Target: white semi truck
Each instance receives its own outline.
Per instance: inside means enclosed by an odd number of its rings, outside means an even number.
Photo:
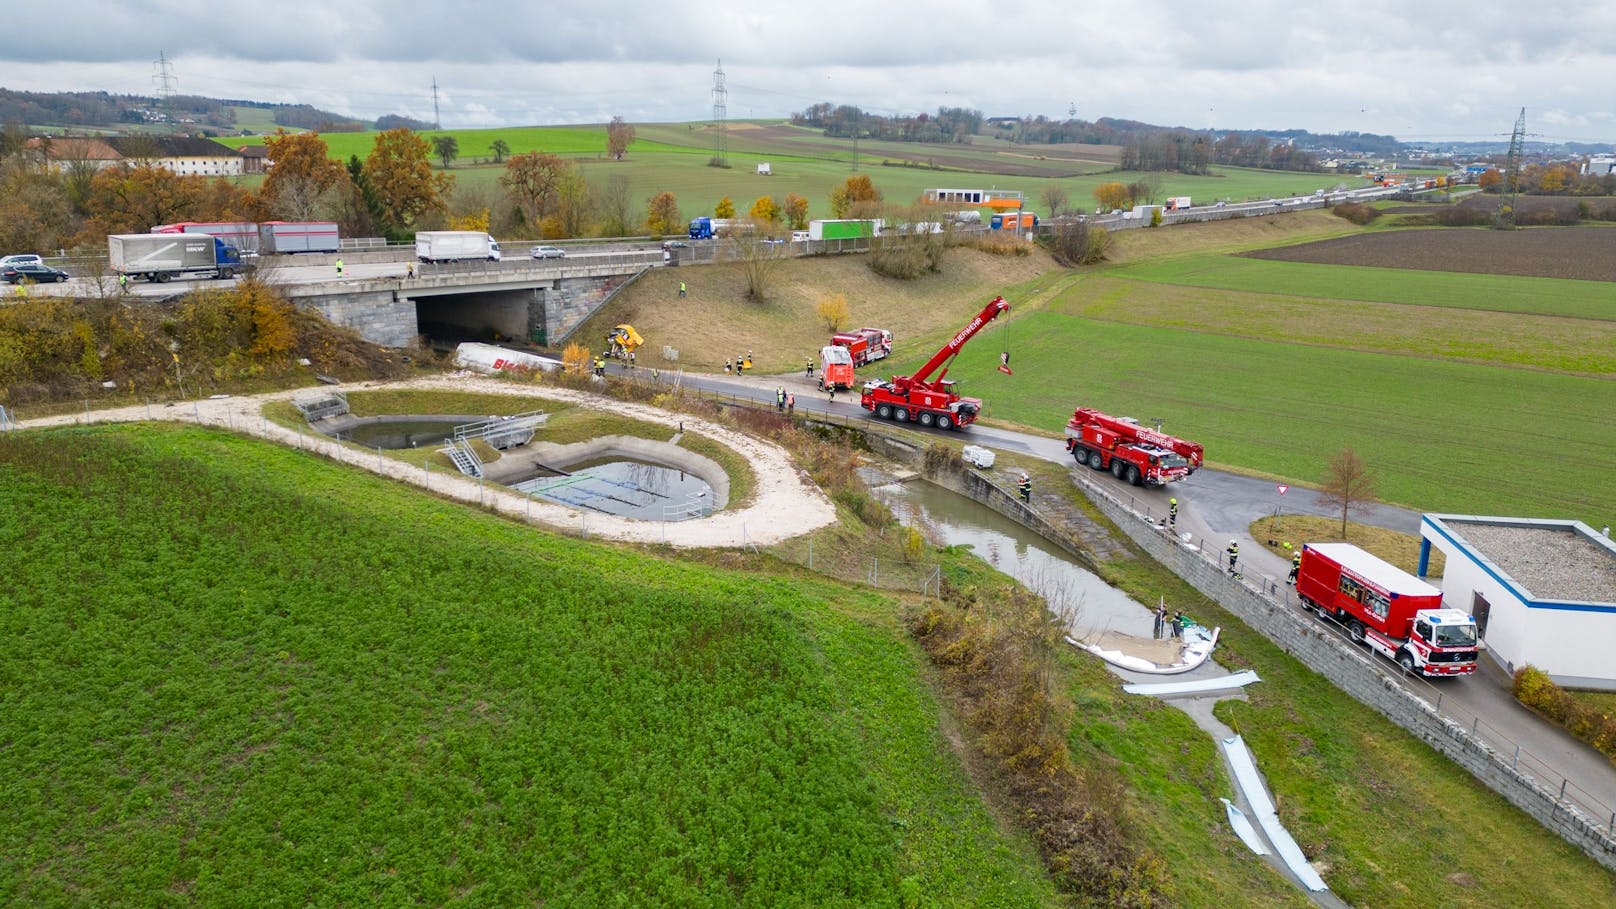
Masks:
[[[499,242],[486,233],[478,231],[421,231],[416,234],[416,257],[423,263],[476,260],[500,261],[502,257]]]

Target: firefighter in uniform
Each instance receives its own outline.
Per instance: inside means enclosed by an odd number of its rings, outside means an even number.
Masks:
[[[1170,498],[1168,514],[1168,524],[1169,528],[1176,528],[1176,522],[1178,514],[1178,503],[1176,498]]]
[[[1228,561],[1228,567],[1227,571],[1231,575],[1235,573],[1238,559],[1238,544],[1236,540],[1231,539],[1226,550]]]
[[[1295,550],[1292,556],[1291,565],[1287,579],[1288,584],[1294,586],[1298,577],[1300,564],[1302,556],[1300,550]]]
[[[1030,499],[1032,484],[1028,474],[1022,473],[1018,485],[1018,491],[1024,503],[1030,503]]]

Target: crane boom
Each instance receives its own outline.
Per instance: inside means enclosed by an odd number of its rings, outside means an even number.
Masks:
[[[947,343],[910,377],[893,377],[894,384],[905,386],[919,385],[932,388],[932,383],[928,381],[931,374],[960,351],[967,342],[987,324],[1010,308],[1002,296],[997,296]],[[938,377],[939,383],[946,376],[947,366]]]

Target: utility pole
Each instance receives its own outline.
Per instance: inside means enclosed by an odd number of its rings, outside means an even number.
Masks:
[[[725,75],[719,59],[717,68],[714,73],[714,83],[712,91],[713,102],[714,144],[713,158],[709,161],[710,166],[725,168],[729,166],[727,159],[727,89],[725,85]]]
[[[433,75],[432,87],[434,111],[434,130],[441,130],[441,116],[439,110],[439,95],[435,75]]]
[[[157,69],[153,76],[160,108],[168,120],[168,128],[171,135],[175,130],[177,123],[172,100],[175,93],[176,80],[173,74],[171,64],[166,59],[166,53],[160,51],[159,60],[153,64]]]

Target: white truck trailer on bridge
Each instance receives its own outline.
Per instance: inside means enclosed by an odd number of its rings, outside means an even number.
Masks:
[[[501,261],[502,256],[499,242],[486,233],[477,231],[421,231],[416,234],[416,256],[423,263],[475,260]]]

